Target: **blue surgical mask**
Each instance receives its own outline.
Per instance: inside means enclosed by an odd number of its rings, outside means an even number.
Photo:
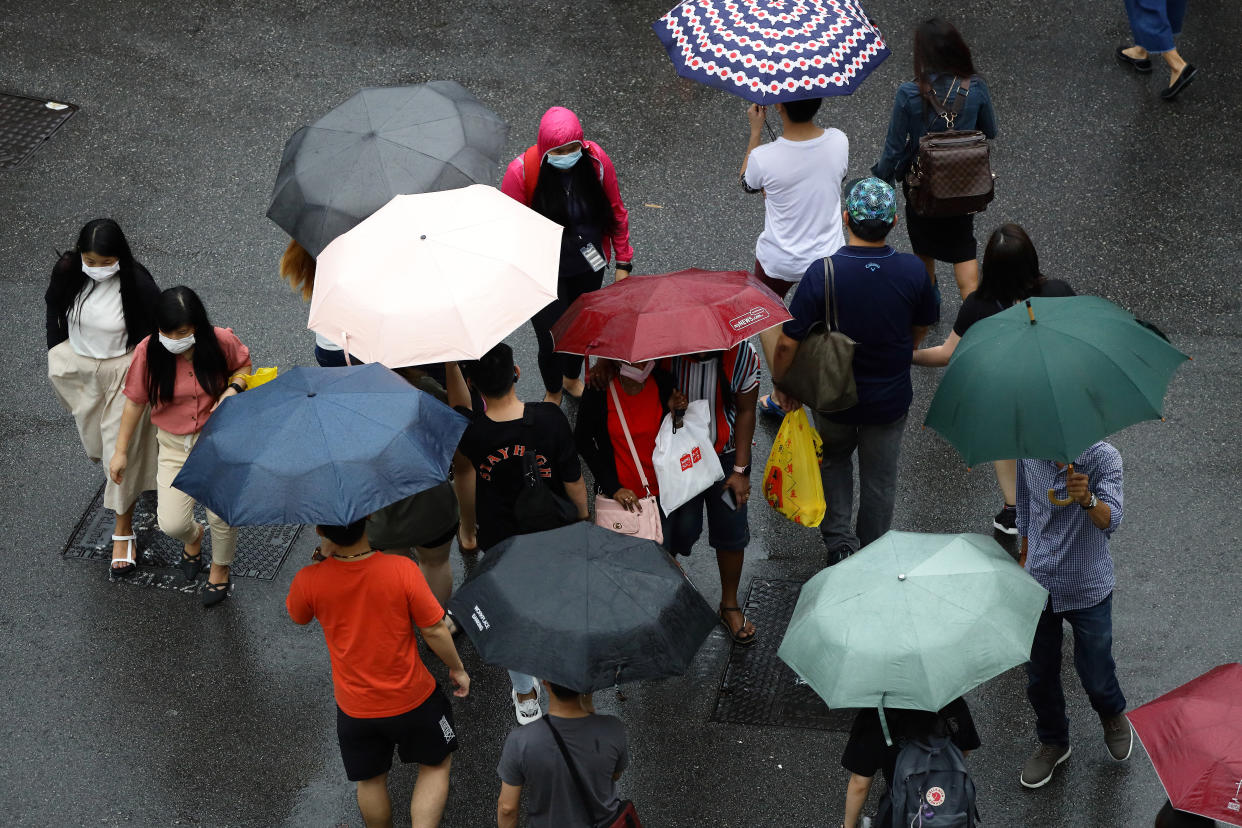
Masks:
[[[550,153],[546,156],[549,163],[553,166],[561,170],[569,170],[582,158],[582,150],[578,149],[571,153],[560,155]]]

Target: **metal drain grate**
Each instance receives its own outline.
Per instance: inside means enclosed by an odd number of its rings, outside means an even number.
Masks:
[[[232,577],[246,577],[269,580],[274,578],[301,530],[301,526],[252,526],[239,528],[238,546],[231,570]],[[63,551],[64,558],[110,561],[112,547],[111,535],[114,525],[114,513],[102,506],[104,488],[101,486],[71,536]],[[139,561],[143,566],[168,567],[176,565],[180,559],[183,547],[180,542],[163,534],[157,528],[155,492],[145,492],[138,499],[134,512],[134,527],[137,539]],[[211,536],[207,531],[203,545],[204,563],[209,563],[211,556]],[[201,506],[196,506],[195,518],[205,523],[205,512]]]
[[[795,607],[801,586],[801,581],[754,579],[743,611],[760,632],[758,640],[750,647],[733,646],[710,721],[756,725],[775,725],[848,732],[857,711],[850,709],[830,710],[819,696],[792,671],[776,654]]]
[[[0,94],[0,169],[9,169],[17,166],[38,149],[79,108],[75,105],[5,94]]]

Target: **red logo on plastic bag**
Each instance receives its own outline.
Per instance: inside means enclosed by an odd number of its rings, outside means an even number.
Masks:
[[[684,454],[680,459],[680,466],[682,471],[687,471],[691,469],[694,463],[691,454]]]
[[[702,460],[702,456],[701,449],[697,446],[692,450],[691,455],[694,463],[698,463]]]

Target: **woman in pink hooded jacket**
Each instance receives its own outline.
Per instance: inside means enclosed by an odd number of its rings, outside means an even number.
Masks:
[[[610,158],[598,144],[584,139],[580,121],[571,110],[560,106],[549,108],[540,121],[537,143],[509,164],[501,186],[502,192],[563,226],[557,299],[531,318],[539,346],[538,363],[546,391],[545,400],[559,404],[564,389],[577,398],[582,392],[582,357],[554,353],[550,328],[578,296],[600,288],[607,262],[616,255],[616,280],[624,279],[632,270],[633,252],[629,242],[628,214],[620,195],[616,173]]]

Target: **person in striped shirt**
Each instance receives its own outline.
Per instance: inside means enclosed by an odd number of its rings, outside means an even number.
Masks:
[[[744,552],[750,538],[746,506],[750,495],[751,449],[755,426],[760,372],[759,354],[750,343],[744,341],[729,351],[687,355],[662,361],[662,367],[674,376],[676,389],[684,393],[688,401],[711,400],[711,426],[716,451],[727,476],[668,515],[664,531],[666,549],[675,554],[688,555],[702,533],[704,509],[707,516],[709,546],[715,549],[721,581],[720,618],[735,643],[745,646],[755,642],[755,628],[739,608],[737,595],[744,559]],[[734,510],[724,499],[729,498],[737,504]]]

